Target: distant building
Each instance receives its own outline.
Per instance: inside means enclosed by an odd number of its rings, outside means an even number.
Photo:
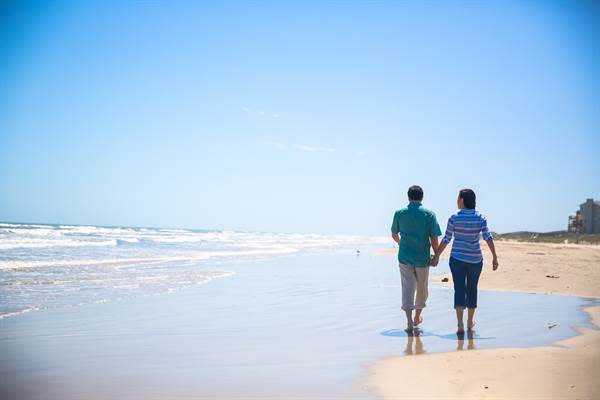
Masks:
[[[568,227],[569,232],[590,234],[595,233],[600,233],[600,201],[595,201],[592,199],[587,199],[586,202],[580,205],[580,209],[573,216],[569,216]]]

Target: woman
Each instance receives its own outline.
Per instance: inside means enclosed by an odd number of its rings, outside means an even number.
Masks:
[[[439,258],[450,241],[454,237],[450,260],[450,266],[453,278],[455,294],[454,299],[454,307],[456,312],[458,327],[457,333],[464,334],[463,315],[464,308],[468,308],[467,328],[471,331],[475,323],[473,319],[477,305],[477,286],[483,263],[483,258],[480,246],[480,233],[488,245],[493,256],[492,264],[494,272],[498,267],[498,261],[492,236],[488,229],[486,220],[480,213],[475,210],[476,202],[475,193],[470,189],[464,189],[459,192],[457,203],[459,211],[449,218],[446,232],[431,261],[431,265],[435,266],[439,262]]]

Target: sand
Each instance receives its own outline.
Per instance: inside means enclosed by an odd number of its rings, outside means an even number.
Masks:
[[[378,361],[370,369],[365,385],[385,399],[513,399],[600,399],[600,330],[579,329],[582,335],[545,347],[509,349],[472,350],[422,355],[389,357]],[[551,293],[600,298],[600,246],[584,245],[568,245],[497,242],[497,249],[501,266],[497,272],[491,272],[489,253],[480,282],[480,289]],[[586,309],[596,326],[600,325],[600,306]],[[431,278],[439,282],[441,277]]]

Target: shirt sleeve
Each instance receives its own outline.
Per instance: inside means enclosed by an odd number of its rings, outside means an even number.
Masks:
[[[442,235],[442,233],[435,214],[432,214],[431,219],[430,233],[430,237],[437,237]]]
[[[481,226],[481,230],[482,236],[485,241],[493,240],[493,237],[489,230],[487,225],[487,221],[485,217],[481,216],[482,221]]]
[[[446,231],[444,236],[442,240],[443,243],[450,243],[451,240],[454,233],[454,226],[453,219],[451,216],[448,220]]]
[[[397,213],[395,213],[393,219],[393,220],[391,228],[391,232],[394,234],[398,234],[399,232],[398,220],[399,214]]]

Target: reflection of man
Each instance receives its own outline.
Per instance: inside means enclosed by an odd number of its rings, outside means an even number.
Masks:
[[[423,194],[422,188],[418,186],[411,186],[408,191],[409,205],[395,212],[391,229],[394,241],[399,244],[398,258],[402,287],[402,309],[406,312],[407,324],[406,331],[411,331],[414,327],[419,325],[423,320],[421,316],[422,310],[426,305],[426,301],[428,297],[428,284],[429,264],[431,257],[430,248],[436,251],[439,243],[438,236],[441,236],[441,231],[434,213],[422,206]],[[415,310],[414,321],[411,313]]]
[[[407,343],[406,348],[404,352],[407,355],[413,355],[413,354],[417,355],[425,353],[419,331],[416,331],[415,334],[411,333],[407,335]],[[414,352],[413,349],[413,343],[415,343],[414,348]]]

